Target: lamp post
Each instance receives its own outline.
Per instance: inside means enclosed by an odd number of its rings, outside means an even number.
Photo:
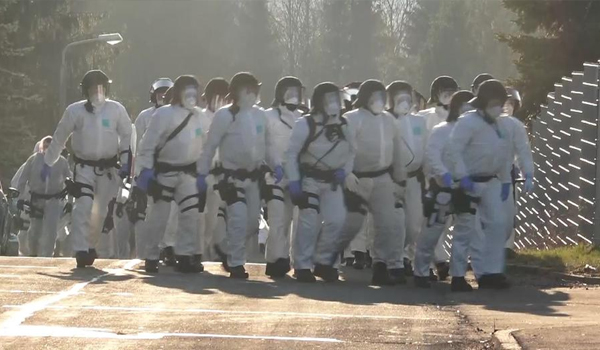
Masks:
[[[62,52],[62,58],[60,72],[60,96],[59,94],[60,109],[63,110],[66,108],[66,83],[67,79],[66,66],[66,55],[68,50],[72,47],[90,43],[100,42],[104,42],[112,46],[117,44],[123,41],[123,37],[118,33],[111,33],[107,34],[102,34],[95,38],[87,39],[70,43],[66,45]]]

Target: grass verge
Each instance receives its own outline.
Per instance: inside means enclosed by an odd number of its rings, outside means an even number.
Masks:
[[[508,262],[514,264],[535,266],[547,268],[562,272],[600,276],[600,247],[596,247],[589,245],[579,245],[577,246],[563,247],[546,250],[519,250],[514,258],[510,259]]]

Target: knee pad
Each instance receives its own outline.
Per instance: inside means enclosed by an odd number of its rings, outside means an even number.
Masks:
[[[351,213],[359,213],[363,215],[366,215],[368,211],[366,205],[366,201],[361,197],[357,194],[353,192],[345,190],[344,193],[344,201],[346,205],[347,211]]]
[[[304,192],[302,196],[296,200],[295,199],[294,204],[298,206],[300,210],[307,209],[313,209],[318,213],[320,213],[320,207],[319,196],[315,194],[307,192]]]
[[[219,193],[223,201],[229,206],[235,203],[240,202],[246,203],[245,192],[244,188],[237,188],[234,183],[226,182],[221,182],[218,186]]]

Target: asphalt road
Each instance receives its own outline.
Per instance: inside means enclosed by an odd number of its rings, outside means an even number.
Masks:
[[[144,264],[134,260],[98,260],[94,268],[74,269],[74,259],[56,259],[0,257],[0,349],[196,349],[200,348],[223,349],[296,349],[304,348],[335,349],[482,349],[490,347],[490,334],[471,324],[450,300],[449,286],[445,283],[425,291],[406,286],[380,288],[368,286],[370,271],[344,270],[343,281],[336,283],[299,284],[289,277],[284,280],[272,281],[263,275],[264,265],[249,265],[250,281],[230,280],[217,264],[206,264],[207,271],[197,275],[181,275],[166,267],[157,275],[147,275],[141,269]]]

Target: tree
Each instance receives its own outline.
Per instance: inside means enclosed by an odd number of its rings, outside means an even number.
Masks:
[[[524,94],[524,102],[521,116],[530,118],[537,116],[540,112],[540,105],[545,104],[547,93],[553,90],[554,83],[560,81],[561,77],[570,75],[572,71],[580,70],[583,63],[587,61],[596,62],[600,56],[600,47],[596,44],[600,39],[600,2],[592,0],[578,1],[558,0],[550,1],[516,0],[504,0],[504,6],[516,14],[516,22],[522,33],[502,36],[502,40],[507,43],[519,57],[516,63],[519,76],[513,83]]]

